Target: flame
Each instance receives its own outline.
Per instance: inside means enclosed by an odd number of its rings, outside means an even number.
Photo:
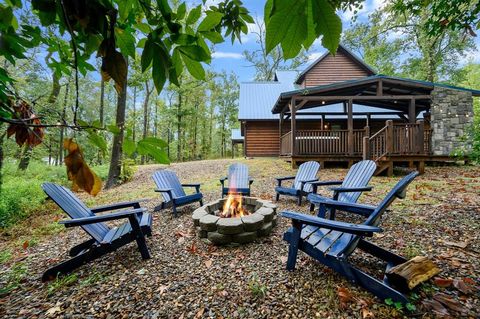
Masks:
[[[247,210],[243,205],[243,199],[242,195],[236,194],[235,191],[230,191],[224,203],[223,208],[219,215],[220,217],[225,218],[233,218],[245,216],[250,214]]]

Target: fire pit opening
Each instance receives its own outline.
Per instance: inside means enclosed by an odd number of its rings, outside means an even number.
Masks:
[[[236,244],[241,244],[251,242],[260,237],[269,235],[277,222],[276,206],[269,201],[247,196],[243,196],[236,194],[230,194],[225,198],[209,203],[195,210],[192,217],[200,238],[206,238],[210,242],[217,245]]]

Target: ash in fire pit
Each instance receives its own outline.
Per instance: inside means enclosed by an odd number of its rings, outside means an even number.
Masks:
[[[203,206],[194,211],[192,218],[201,238],[208,238],[209,241],[217,245],[222,245],[234,243],[241,244],[251,242],[259,237],[266,236],[270,234],[277,221],[276,210],[276,206],[269,201],[259,199],[251,197],[244,197],[237,195],[230,195],[225,199],[221,199]]]

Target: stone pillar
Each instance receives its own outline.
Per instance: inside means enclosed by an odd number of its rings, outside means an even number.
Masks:
[[[468,147],[462,140],[467,128],[473,123],[473,100],[471,92],[441,87],[436,86],[432,92],[431,116],[432,140],[432,151],[434,155],[450,156],[456,149]]]

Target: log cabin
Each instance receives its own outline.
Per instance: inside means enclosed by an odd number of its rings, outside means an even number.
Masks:
[[[312,63],[301,74],[294,71],[277,71],[273,80],[240,83],[239,116],[245,157],[279,156],[295,165],[310,160],[315,160],[323,164],[330,162],[344,162],[350,165],[362,159],[371,159],[377,162],[377,173],[385,172],[391,176],[394,164],[405,164],[423,173],[425,162],[452,161],[451,153],[462,147],[467,147],[462,140],[467,128],[473,121],[473,96],[480,97],[480,91],[442,84],[377,74],[373,69],[341,44],[334,56],[327,52]]]

